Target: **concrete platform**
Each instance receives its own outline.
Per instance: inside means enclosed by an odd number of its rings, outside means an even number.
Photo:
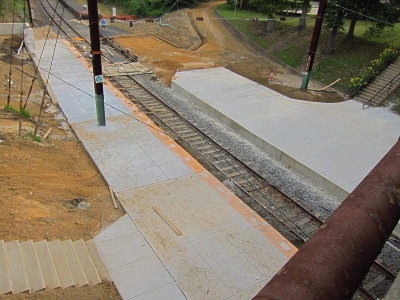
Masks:
[[[339,198],[344,199],[362,180],[396,142],[400,133],[400,117],[385,108],[376,108],[362,109],[362,104],[351,100],[339,103],[316,103],[292,99],[223,68],[178,72],[171,87],[183,96],[192,101],[235,130],[244,137],[263,149],[274,157]]]
[[[58,41],[51,70],[50,83],[52,94],[59,104],[73,129],[107,182],[112,188],[127,214],[95,237],[95,241],[115,284],[123,299],[248,299],[255,295],[294,253],[296,249],[181,148],[113,87],[107,82],[105,91],[106,113],[106,126],[98,127],[96,121],[92,76],[84,59],[65,41]],[[55,41],[48,41],[41,61],[42,77],[47,78],[45,70],[49,70]],[[156,205],[183,234],[178,236],[172,229],[154,210]],[[44,41],[36,41],[36,47],[30,47],[40,54]]]

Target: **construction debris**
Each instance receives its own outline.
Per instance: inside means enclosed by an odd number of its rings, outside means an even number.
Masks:
[[[173,47],[177,48],[181,48],[181,47],[174,43],[164,38],[157,35],[153,35],[152,37],[154,37],[152,38],[161,42],[166,43],[173,46]]]
[[[45,141],[51,132],[52,130],[52,127],[50,127],[44,135],[43,138]]]
[[[109,186],[109,189],[111,196],[114,208],[116,209],[118,208],[117,205],[115,197],[113,192],[111,186]]]
[[[171,227],[178,236],[182,235],[182,232],[166,217],[160,210],[157,206],[152,206],[152,207],[161,218]]]
[[[104,75],[109,77],[125,75],[138,75],[149,74],[153,74],[154,72],[145,67],[141,64],[137,62],[132,62],[130,63],[123,63],[105,64],[104,67],[103,73]]]

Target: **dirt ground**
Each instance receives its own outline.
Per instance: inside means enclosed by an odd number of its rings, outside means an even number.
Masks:
[[[102,229],[124,214],[120,208],[114,210],[107,185],[91,160],[75,137],[56,106],[46,97],[45,109],[40,120],[38,135],[43,136],[48,129],[52,128],[49,138],[40,143],[32,141],[27,135],[34,131],[43,93],[42,86],[37,79],[27,107],[32,117],[22,121],[22,134],[18,135],[19,121],[18,114],[4,110],[8,95],[8,83],[10,63],[10,49],[11,38],[7,36],[0,36],[0,125],[0,218],[0,239],[6,242],[18,239],[20,242],[31,239],[37,241],[44,239],[52,240],[57,239],[64,240],[91,239]],[[39,292],[32,294],[5,295],[0,297],[2,299],[121,299],[113,283],[103,283],[93,287],[61,289]],[[22,70],[21,59],[14,56],[12,68],[11,106],[18,109],[22,79],[23,100],[25,99],[33,78],[26,75],[22,78],[20,70]],[[24,72],[33,75],[35,71],[33,64],[25,59]],[[79,209],[77,206],[82,200],[91,204],[87,211]],[[14,40],[13,49],[18,49],[22,36]]]
[[[265,56],[261,56],[247,47],[239,40],[232,36],[219,20],[213,19],[215,7],[223,2],[219,0],[200,4],[199,8],[182,10],[167,14],[162,20],[163,27],[158,23],[147,23],[139,22],[134,24],[134,28],[130,32],[128,23],[113,23],[112,25],[128,31],[126,36],[115,37],[115,41],[125,48],[129,49],[131,53],[138,56],[140,61],[155,72],[156,77],[165,85],[170,86],[172,78],[177,71],[223,66],[241,75],[275,90],[292,98],[297,99],[322,102],[334,102],[343,101],[343,97],[333,92],[327,92],[319,93],[300,90],[301,76],[293,73],[275,63]],[[177,47],[155,39],[154,34],[174,43]],[[320,86],[310,82],[309,88],[313,89],[320,88]],[[196,16],[202,16],[205,21],[195,21]],[[271,69],[274,75],[273,82],[269,80]]]

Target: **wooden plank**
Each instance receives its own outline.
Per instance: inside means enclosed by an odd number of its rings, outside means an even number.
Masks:
[[[50,254],[46,240],[42,240],[34,243],[34,245],[39,263],[40,269],[41,269],[46,289],[54,289],[60,287],[60,282],[57,275],[53,260]]]
[[[24,41],[22,41],[18,50],[17,53],[18,57],[20,55],[24,44]]]
[[[340,81],[342,80],[340,78],[338,79],[332,83],[327,86],[324,87],[316,90],[317,91],[322,91],[326,89],[327,89],[335,84]]]
[[[67,263],[69,266],[76,285],[78,287],[86,285],[89,283],[83,270],[80,262],[74,248],[71,240],[67,240],[62,242],[61,243],[63,250]]]
[[[61,288],[65,288],[73,286],[75,286],[75,283],[73,278],[69,267],[66,260],[62,249],[61,243],[58,239],[50,242],[48,242],[49,251],[50,251],[60,283]]]
[[[8,270],[7,255],[5,245],[3,240],[1,240],[0,243],[0,295],[11,292],[11,286],[10,275]]]
[[[39,291],[45,288],[45,285],[36,252],[34,245],[32,240],[28,240],[20,244],[22,257],[28,282],[29,287],[31,292]]]
[[[111,186],[109,186],[109,189],[113,204],[115,209],[116,209],[118,208],[114,194],[112,190]]]
[[[73,245],[85,274],[88,281],[90,285],[95,285],[101,282],[101,279],[91,258],[84,242],[82,239],[73,242]]]
[[[177,48],[181,48],[179,46],[172,42],[164,38],[157,35],[154,35],[152,36],[159,40],[161,40],[161,41],[169,44]]]
[[[112,56],[114,56],[114,54],[106,47],[103,48]]]
[[[43,137],[43,138],[45,141],[51,132],[52,130],[52,127],[50,127],[46,132]]]
[[[107,268],[101,256],[93,239],[91,240],[85,241],[86,247],[90,255],[98,273],[102,281],[109,282],[113,281],[112,280]]]
[[[25,273],[19,242],[16,239],[15,241],[9,242],[5,244],[7,253],[7,257],[8,265],[11,281],[12,293],[15,294],[29,290],[28,282]]]
[[[152,206],[152,207],[163,220],[171,227],[178,236],[182,235],[182,233],[168,218],[161,212],[157,206]]]

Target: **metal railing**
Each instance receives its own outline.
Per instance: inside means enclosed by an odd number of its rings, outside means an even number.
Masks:
[[[381,104],[387,97],[390,93],[392,88],[392,86],[398,87],[397,86],[400,82],[400,73],[398,73],[395,77],[391,79],[388,83],[377,92],[375,94],[371,99],[367,102],[363,104],[363,108],[369,108],[378,95],[380,95],[384,94],[379,103],[376,104]]]

